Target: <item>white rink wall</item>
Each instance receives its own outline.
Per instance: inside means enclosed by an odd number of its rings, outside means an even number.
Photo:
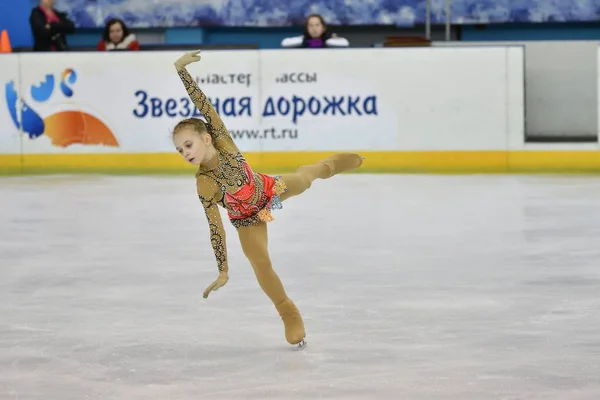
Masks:
[[[365,168],[395,170],[510,169],[511,165],[524,167],[568,165],[575,149],[580,168],[594,164],[597,143],[574,148],[562,147],[559,155],[543,152],[534,154],[525,141],[524,46],[486,46],[482,47],[459,47],[310,50],[227,50],[202,52],[202,60],[188,68],[219,111],[239,146],[254,165],[268,169],[288,169],[336,151],[357,151],[369,155]],[[119,53],[10,54],[0,58],[0,76],[5,87],[5,94],[0,101],[0,166],[5,170],[65,169],[84,170],[91,168],[126,169],[188,169],[174,152],[170,136],[173,126],[181,119],[200,115],[190,102],[173,65],[182,52],[153,52]]]

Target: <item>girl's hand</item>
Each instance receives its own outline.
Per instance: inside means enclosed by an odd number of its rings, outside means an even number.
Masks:
[[[174,63],[178,71],[184,68],[189,64],[198,61],[202,58],[199,54],[201,50],[197,50],[190,52],[186,53],[182,56]]]
[[[204,292],[203,297],[207,298],[210,292],[218,290],[218,289],[226,284],[229,278],[227,272],[220,272],[218,277],[216,281],[215,281],[210,285],[208,286]]]

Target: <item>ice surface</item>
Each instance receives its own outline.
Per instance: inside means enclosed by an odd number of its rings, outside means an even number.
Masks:
[[[309,345],[303,352],[293,352],[284,340],[282,325],[272,305],[260,290],[243,255],[233,228],[227,223],[231,276],[229,284],[205,300],[200,295],[217,274],[203,212],[195,194],[194,177],[24,177],[0,179],[2,239],[0,243],[0,399],[82,400],[227,399],[405,399],[484,400],[491,399],[598,400],[600,394],[600,177],[342,175],[326,181],[317,181],[309,191],[287,202],[269,228],[273,262],[289,293],[304,314]]]

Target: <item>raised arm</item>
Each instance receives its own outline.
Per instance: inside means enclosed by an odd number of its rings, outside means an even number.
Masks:
[[[225,147],[225,149],[235,153],[239,151],[221,118],[208,98],[199,87],[197,83],[187,71],[186,66],[192,62],[200,61],[199,51],[187,53],[174,63],[179,76],[191,100],[205,118],[209,127],[211,135],[217,146]]]
[[[216,290],[226,284],[228,280],[228,265],[226,241],[226,237],[221,215],[215,197],[217,193],[212,183],[200,177],[197,181],[197,185],[198,195],[204,209],[209,228],[211,245],[216,259],[219,276],[215,282],[208,286],[204,293],[204,298],[207,298],[210,291]]]

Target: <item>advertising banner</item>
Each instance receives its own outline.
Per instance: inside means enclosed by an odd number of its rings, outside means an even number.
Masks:
[[[483,48],[356,49],[324,50],[231,50],[202,52],[202,60],[188,66],[188,70],[218,111],[242,152],[397,151],[460,150],[506,150],[509,136],[523,135],[523,53],[521,48],[488,47]],[[0,59],[5,95],[0,106],[1,119],[0,152],[34,154],[113,153],[174,153],[171,135],[174,126],[184,118],[202,117],[189,98],[173,64],[182,52],[81,53],[46,53],[6,55]]]

